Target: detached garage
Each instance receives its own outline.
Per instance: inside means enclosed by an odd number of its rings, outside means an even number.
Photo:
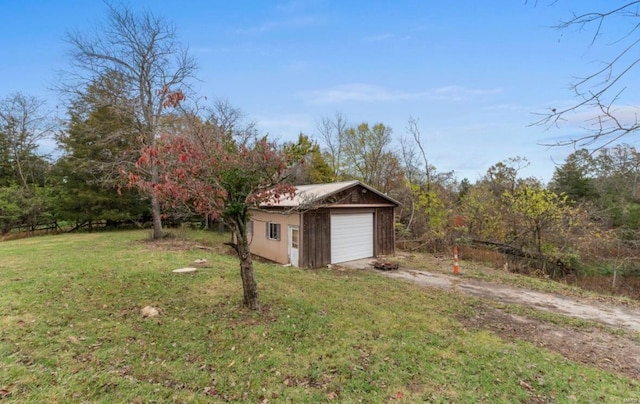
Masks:
[[[374,189],[358,181],[348,181],[335,183],[297,186],[294,199],[284,199],[276,203],[268,204],[251,211],[250,234],[250,248],[252,253],[279,263],[303,267],[319,267],[359,259],[393,254],[395,245],[394,224],[394,209],[398,206],[398,202]]]

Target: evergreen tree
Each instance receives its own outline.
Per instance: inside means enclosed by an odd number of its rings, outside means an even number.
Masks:
[[[132,166],[138,157],[135,134],[135,120],[131,109],[125,107],[131,103],[117,88],[123,85],[121,74],[113,73],[92,83],[72,102],[68,112],[69,118],[66,130],[58,135],[57,140],[63,154],[56,164],[55,173],[58,182],[55,193],[57,214],[61,218],[78,222],[92,222],[98,220],[114,221],[135,220],[149,211],[148,202],[135,191],[120,189],[121,181],[120,170]]]
[[[564,164],[556,169],[549,185],[550,189],[558,194],[564,194],[571,200],[575,202],[590,200],[594,200],[598,195],[592,175],[593,165],[593,160],[586,149],[581,149],[568,156]]]
[[[287,153],[299,155],[303,156],[299,162],[290,167],[287,173],[287,177],[289,182],[295,185],[326,183],[334,181],[334,175],[333,171],[326,161],[320,150],[320,146],[303,133],[300,133],[297,142],[287,144],[283,147]]]

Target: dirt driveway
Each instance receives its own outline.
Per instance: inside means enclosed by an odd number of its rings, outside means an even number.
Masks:
[[[463,275],[455,276],[421,270],[401,269],[396,271],[377,271],[380,275],[415,283],[425,287],[443,289],[479,298],[482,309],[476,315],[459,319],[466,327],[488,330],[507,340],[525,340],[544,348],[558,353],[569,359],[595,367],[623,374],[640,380],[640,310],[605,303],[588,301],[575,298],[467,278]],[[512,314],[496,308],[489,302],[498,302],[518,305],[528,308],[571,317],[595,323],[593,327],[575,327],[555,324],[537,319]],[[347,266],[359,268],[372,268],[372,261],[362,260]]]
[[[582,301],[564,296],[485,282],[470,279],[466,279],[462,276],[457,277],[416,270],[400,270],[398,271],[382,271],[383,274],[390,277],[403,279],[421,285],[456,291],[461,293],[504,303],[517,304],[535,309],[564,315],[584,320],[597,322],[612,328],[626,329],[640,333],[640,311],[627,308]]]

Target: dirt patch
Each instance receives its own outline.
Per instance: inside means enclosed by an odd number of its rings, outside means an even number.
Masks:
[[[504,339],[512,341],[523,340],[557,353],[571,360],[601,369],[622,374],[633,378],[640,379],[640,344],[624,337],[593,329],[582,330],[552,325],[533,319],[506,313],[494,308],[486,306],[481,308],[478,314],[472,317],[462,317],[458,319],[466,326],[472,328],[484,329],[492,332]]]
[[[481,307],[474,315],[460,318],[461,323],[470,328],[489,330],[504,339],[513,341],[524,340],[559,354],[571,360],[601,369],[622,374],[640,380],[640,344],[633,336],[640,336],[640,310],[634,308],[593,301],[499,284],[452,276],[420,270],[400,270],[398,271],[375,271],[384,276],[401,279],[427,287],[443,289],[479,298]],[[483,303],[488,301],[519,305],[531,309],[553,313],[597,323],[599,327],[576,328],[548,323],[540,320],[507,313]],[[623,330],[622,336],[606,330]]]
[[[160,251],[181,251],[200,250],[204,252],[213,252],[217,254],[230,255],[235,253],[230,246],[223,244],[218,244],[214,246],[205,244],[201,242],[186,240],[179,238],[167,237],[167,238],[156,240],[147,240],[141,241],[149,250]]]
[[[426,286],[458,291],[464,294],[509,304],[516,304],[542,311],[560,314],[579,319],[596,322],[609,327],[629,330],[635,332],[640,332],[640,310],[603,303],[597,303],[551,293],[540,292],[527,289],[481,281],[416,270],[401,270],[389,272],[380,272],[386,276],[402,279]]]

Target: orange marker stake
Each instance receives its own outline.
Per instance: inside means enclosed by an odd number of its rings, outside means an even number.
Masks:
[[[454,248],[454,264],[453,271],[454,275],[458,275],[459,273],[458,253],[458,248],[456,245]]]

